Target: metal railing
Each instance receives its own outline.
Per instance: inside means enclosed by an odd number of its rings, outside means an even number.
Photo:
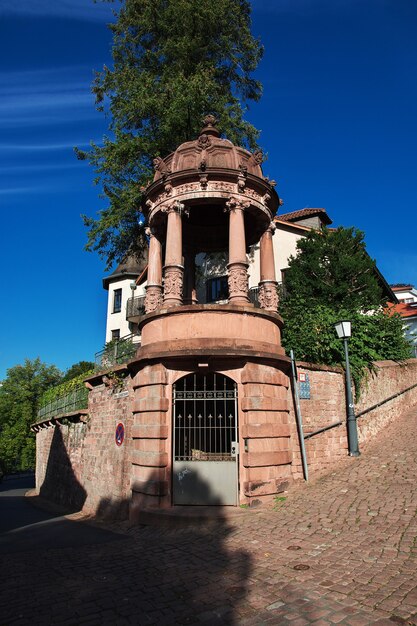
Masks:
[[[126,362],[134,357],[138,348],[139,341],[134,342],[134,338],[138,339],[138,335],[133,334],[129,334],[117,340],[110,341],[102,350],[96,353],[94,361],[96,370],[102,370],[110,367],[116,364],[121,364]]]
[[[74,412],[80,409],[86,409],[88,406],[88,390],[83,383],[70,391],[63,394],[41,407],[37,412],[38,419],[47,418]]]
[[[145,313],[145,296],[137,296],[139,297],[128,298],[126,306],[126,319],[131,321],[131,318],[135,318],[143,316]]]

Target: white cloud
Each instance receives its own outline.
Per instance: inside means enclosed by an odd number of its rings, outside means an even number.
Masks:
[[[0,9],[0,16],[58,17],[62,18],[104,22],[113,21],[112,9],[118,9],[119,3],[103,2],[94,3],[93,0],[1,0]]]
[[[88,78],[83,81],[80,77],[83,73],[82,68],[70,68],[53,69],[40,71],[0,72],[0,126],[13,127],[20,125],[62,123],[76,119],[90,119],[96,117],[97,113],[94,106],[94,97],[91,93]]]

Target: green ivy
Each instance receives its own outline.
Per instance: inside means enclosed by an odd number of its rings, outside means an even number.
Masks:
[[[46,390],[42,395],[39,402],[39,409],[49,404],[55,400],[81,387],[83,384],[84,379],[90,375],[94,374],[94,370],[92,368],[91,370],[84,372],[68,381],[59,384]]]

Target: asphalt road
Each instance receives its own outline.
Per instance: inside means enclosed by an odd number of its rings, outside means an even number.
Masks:
[[[71,547],[104,543],[115,541],[130,541],[126,536],[114,533],[82,522],[72,521],[63,516],[58,516],[34,507],[25,496],[26,492],[34,487],[34,477],[30,475],[6,477],[0,485],[0,555],[10,553],[43,549]]]

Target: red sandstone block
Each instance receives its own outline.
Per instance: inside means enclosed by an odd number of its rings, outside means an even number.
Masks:
[[[244,453],[242,455],[242,462],[245,467],[255,467],[268,466],[283,465],[291,462],[291,451],[278,451],[276,452],[266,452]]]
[[[135,439],[133,442],[134,447],[133,449],[138,451],[149,452],[165,452],[167,443],[165,439],[158,439],[152,438],[154,439]]]
[[[132,426],[131,433],[133,438],[154,439],[168,439],[168,426],[161,424],[136,424]]]
[[[156,364],[147,366],[140,370],[133,379],[133,387],[135,388],[148,385],[163,384],[168,384],[168,377],[166,368],[161,364]]]
[[[289,480],[282,481],[278,480],[260,481],[249,481],[244,483],[244,494],[247,496],[265,495],[281,493],[289,488],[290,482]]]
[[[252,363],[248,363],[242,370],[241,379],[242,384],[249,383],[261,383],[273,385],[282,385],[288,388],[289,382],[288,377],[281,371],[273,367],[265,365]]]
[[[131,453],[131,459],[133,464],[151,467],[166,467],[168,464],[168,454],[163,452],[148,452],[133,450]]]
[[[286,399],[272,398],[260,396],[254,396],[250,397],[246,397],[242,399],[242,411],[288,411],[288,403]]]
[[[284,437],[290,437],[290,428],[289,424],[271,423],[247,423],[242,426],[242,437],[245,438]]]
[[[144,386],[136,389],[135,394],[135,400],[146,398],[151,398],[166,397],[166,385],[155,384],[151,386]]]
[[[163,412],[159,411],[148,411],[150,412],[135,414],[134,417],[134,425],[156,425],[158,424],[165,425],[167,421],[167,414],[164,410]]]
[[[131,485],[132,492],[145,494],[155,496],[165,496],[168,492],[168,481],[162,481],[154,480],[144,481],[132,480]]]
[[[158,397],[154,398],[145,398],[134,401],[133,406],[133,412],[136,413],[154,411],[167,411],[169,407],[169,402],[168,398],[162,397]]]
[[[287,437],[279,437],[271,438],[268,437],[264,438],[257,438],[248,440],[248,450],[250,453],[257,452],[273,452],[284,451],[289,450],[290,446],[290,439]]]

